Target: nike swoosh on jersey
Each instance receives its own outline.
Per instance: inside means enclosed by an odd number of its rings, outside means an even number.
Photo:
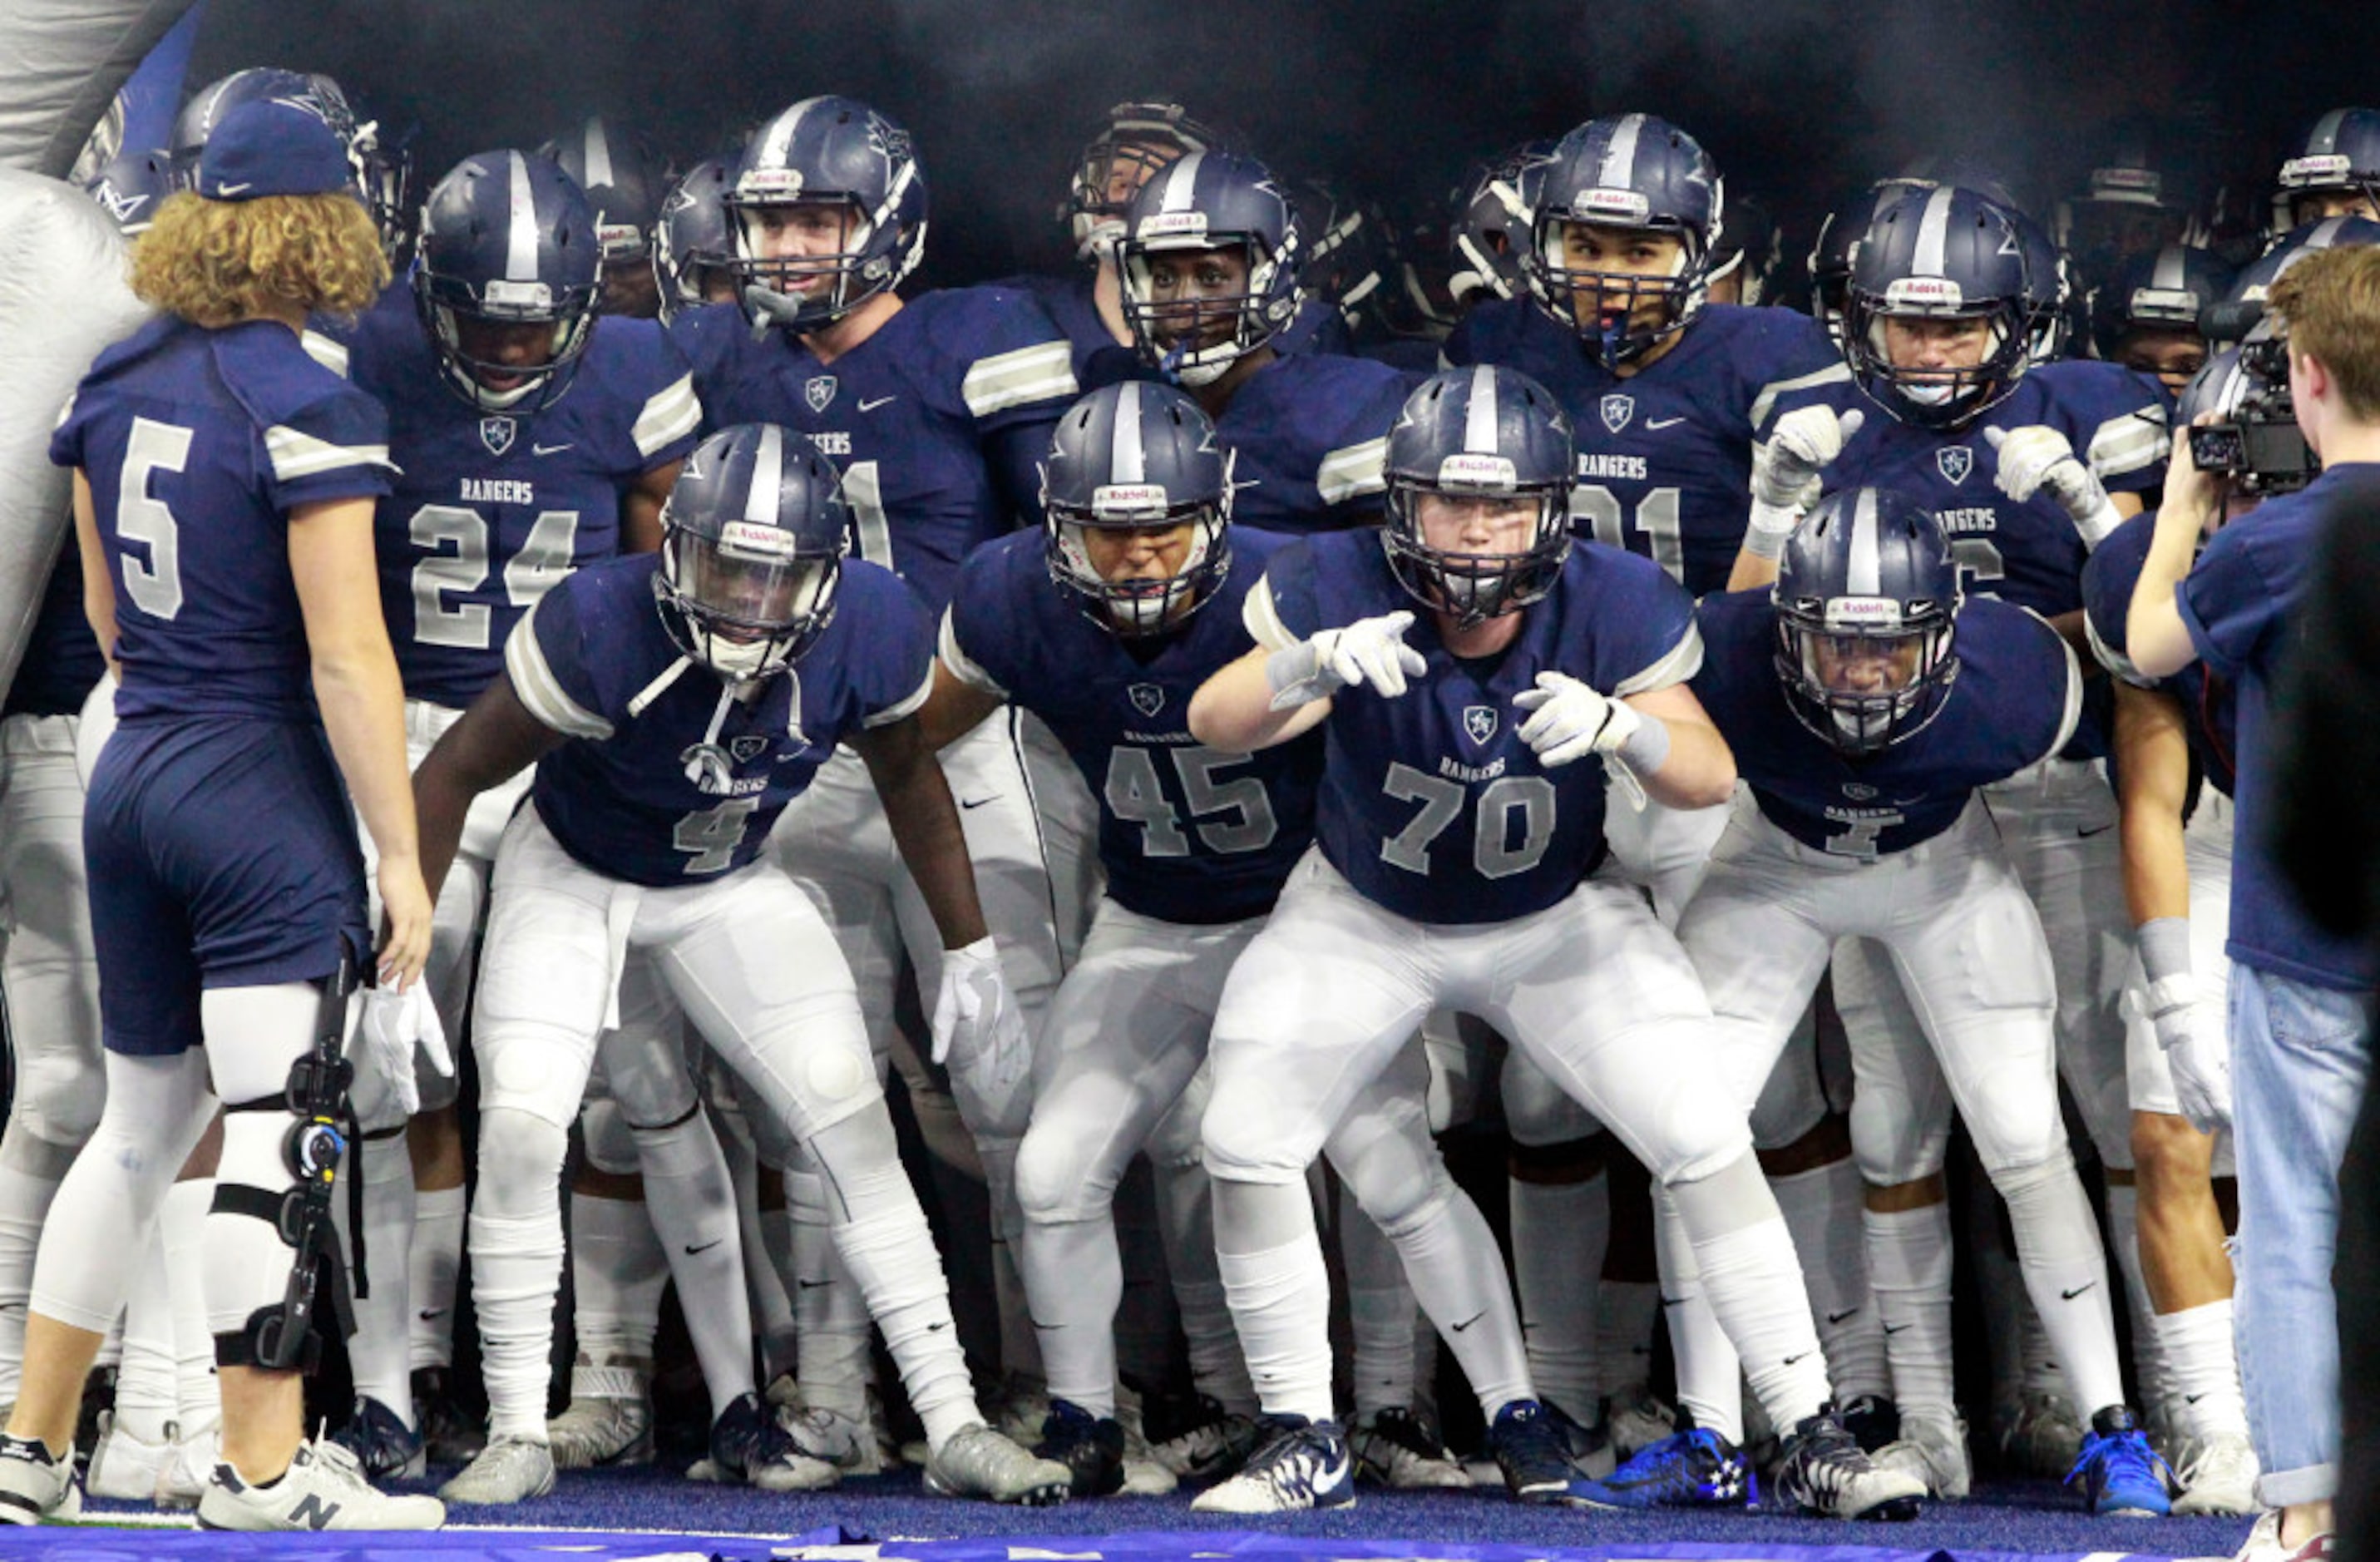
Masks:
[[[549,445],[534,443],[531,447],[532,456],[542,457],[562,453],[575,447],[575,442],[567,442],[560,445]]]
[[[872,400],[864,398],[857,401],[857,410],[862,413],[869,412],[897,399],[897,396],[889,396]]]
[[[1648,432],[1657,431],[1676,425],[1686,421],[1683,415],[1665,419],[1646,421],[1643,427]]]

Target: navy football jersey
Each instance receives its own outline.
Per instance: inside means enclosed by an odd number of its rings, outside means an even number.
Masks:
[[[79,547],[69,533],[49,580],[0,714],[74,715],[105,671],[105,662],[84,610]]]
[[[384,494],[391,483],[385,413],[377,402],[312,360],[287,326],[259,321],[210,331],[165,317],[100,355],[51,440],[52,460],[87,472],[115,581],[118,657],[126,672],[116,706],[119,717],[227,714],[312,720],[310,653],[288,557],[287,512],[309,504]]]
[[[1519,370],[1548,387],[1572,416],[1578,453],[1578,484],[1572,497],[1573,528],[1585,536],[1647,556],[1695,595],[1724,589],[1748,522],[1751,463],[1755,438],[1779,413],[1809,399],[1823,385],[1849,386],[1850,373],[1825,331],[1807,316],[1776,308],[1708,305],[1665,355],[1625,379],[1602,366],[1580,338],[1525,299],[1484,301],[1468,313],[1443,348],[1450,367],[1488,362]]]
[[[1087,389],[1105,378],[1095,371],[1091,360],[1100,353],[1132,353],[1129,345],[1117,342],[1098,312],[1095,300],[1095,273],[1087,268],[1063,275],[1025,274],[998,280],[989,286],[1027,293],[1040,304],[1053,324],[1069,340],[1074,372],[1079,385]]]
[[[505,643],[505,672],[526,708],[548,726],[572,738],[540,761],[530,793],[541,819],[573,859],[611,878],[661,887],[698,882],[746,866],[759,854],[777,816],[847,735],[912,714],[930,691],[934,625],[914,596],[888,573],[858,560],[845,563],[833,620],[789,674],[762,680],[757,699],[723,701],[723,680],[690,661],[656,697],[651,688],[684,659],[657,613],[651,582],[658,556],[638,554],[599,562],[569,576],[540,598]],[[708,742],[723,753],[726,791],[710,790],[688,775],[695,753]]]
[[[1050,580],[1042,536],[1020,532],[985,545],[969,559],[941,629],[941,658],[959,677],[1036,714],[1060,739],[1100,804],[1099,850],[1109,896],[1128,910],[1171,922],[1202,924],[1241,920],[1269,912],[1285,877],[1310,843],[1323,746],[1318,731],[1249,755],[1197,745],[1185,726],[1190,698],[1205,679],[1251,649],[1241,604],[1284,541],[1257,531],[1233,531],[1230,574],[1180,631],[1146,643],[1124,641],[1090,620],[1080,598]]]
[[[1383,509],[1386,441],[1404,401],[1423,378],[1373,360],[1318,353],[1276,358],[1239,385],[1216,422],[1219,440],[1233,454],[1234,524],[1301,534],[1377,524]]]
[[[1391,572],[1376,532],[1339,532],[1304,539],[1276,554],[1243,609],[1250,632],[1267,649],[1286,649],[1318,631],[1405,608],[1417,611],[1405,642],[1427,657],[1427,668],[1400,698],[1383,698],[1368,687],[1339,691],[1326,722],[1326,771],[1318,808],[1317,836],[1327,858],[1366,897],[1397,915],[1429,923],[1488,923],[1529,915],[1562,900],[1603,858],[1607,771],[1590,760],[1547,770],[1516,734],[1527,714],[1512,704],[1542,671],[1560,671],[1616,698],[1671,686],[1691,677],[1702,655],[1692,599],[1648,561],[1596,543],[1575,543],[1551,594],[1528,607],[1516,641],[1498,656],[1460,662],[1443,647],[1432,615],[1414,601]]]
[[[2197,768],[2224,796],[2233,796],[2236,784],[2237,715],[2232,684],[2200,659],[2163,680],[2144,678],[2131,664],[2127,653],[2128,617],[2132,595],[2153,541],[2156,511],[2129,519],[2093,553],[2083,574],[2086,619],[2092,645],[2100,662],[2112,674],[2142,687],[2164,689],[2178,700],[2185,715],[2184,730]]]
[[[959,564],[975,546],[1038,516],[1038,468],[1054,424],[1077,394],[1070,345],[1030,295],[1003,289],[973,287],[930,292],[907,301],[862,344],[825,365],[794,335],[772,329],[756,341],[749,322],[731,304],[681,313],[670,329],[692,364],[707,431],[743,422],[776,422],[808,433],[844,473],[844,494],[853,510],[856,555],[894,570],[938,613],[950,598]]]
[[[410,307],[376,310],[363,318],[350,344],[350,376],[389,408],[391,451],[401,474],[375,517],[383,608],[407,695],[455,708],[467,706],[498,672],[512,628],[544,592],[571,570],[619,552],[621,496],[646,472],[681,458],[692,448],[701,412],[686,365],[656,323],[622,317],[599,317],[566,392],[535,415],[481,414],[447,389],[424,330]]]
[[[1955,824],[1974,789],[2003,779],[2056,753],[2069,739],[2082,710],[2082,671],[2058,634],[2034,614],[1985,597],[1970,597],[1960,612],[1952,642],[1960,665],[1942,711],[1919,732],[1865,759],[1848,759],[1803,725],[1788,704],[1779,669],[1777,621],[1769,592],[1763,589],[1706,596],[1697,612],[1706,654],[1692,687],[1731,750],[1764,816],[1805,845],[1832,853],[1870,860],[1914,847]]]

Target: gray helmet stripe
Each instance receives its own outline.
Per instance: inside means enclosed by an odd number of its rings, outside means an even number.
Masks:
[[[1169,169],[1160,210],[1167,214],[1192,210],[1198,169],[1206,153],[1200,151],[1177,159]]]
[[[505,280],[534,283],[538,278],[539,223],[528,161],[520,152],[507,152],[510,219],[508,226]]]
[[[2342,108],[2326,112],[2317,123],[2308,139],[2307,151],[2309,154],[2328,154],[2336,152],[2338,139],[2347,110]]]
[[[2168,245],[2160,250],[2154,263],[2149,286],[2155,288],[2168,290],[2181,290],[2187,286],[2186,251],[2181,246]]]
[[[756,453],[745,519],[753,522],[773,526],[778,522],[784,453],[782,432],[777,425],[768,424],[760,426],[760,439]]]
[[[1928,195],[1921,221],[1912,258],[1912,275],[1926,277],[1943,276],[1949,207],[1956,194],[1955,186],[1938,186]]]
[[[1876,490],[1864,488],[1858,493],[1853,504],[1852,529],[1847,562],[1846,592],[1856,597],[1881,595],[1881,561]]]
[[[1491,366],[1482,364],[1475,367],[1470,389],[1463,449],[1469,454],[1496,454],[1498,450],[1498,400],[1495,372]]]
[[[1133,384],[1118,399],[1111,429],[1110,458],[1110,482],[1116,483],[1139,483],[1146,481],[1142,429],[1141,387]]]
[[[614,177],[605,126],[601,117],[588,120],[583,130],[583,146],[586,183],[590,188],[612,185]]]
[[[1642,114],[1630,114],[1621,116],[1614,128],[1598,168],[1596,180],[1597,187],[1614,189],[1633,188],[1633,166],[1642,128],[1646,116]]]
[[[814,98],[803,100],[783,112],[772,125],[766,141],[756,153],[749,165],[763,168],[782,167],[789,152],[791,140],[808,113],[820,100]]]

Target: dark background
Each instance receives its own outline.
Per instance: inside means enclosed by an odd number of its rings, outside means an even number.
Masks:
[[[431,177],[472,150],[540,141],[590,111],[641,129],[681,165],[729,144],[747,125],[802,97],[834,91],[868,100],[914,130],[932,184],[934,226],[925,281],[950,284],[1064,263],[1054,213],[1077,151],[1119,98],[1164,96],[1233,127],[1283,173],[1330,177],[1411,216],[1435,213],[1467,160],[1607,112],[1655,111],[1693,131],[1718,158],[1733,195],[1766,201],[1801,248],[1836,195],[1929,153],[1980,159],[2044,218],[2136,124],[2150,127],[2156,161],[2207,191],[2225,177],[2262,200],[2287,140],[2325,107],[2380,102],[2380,6],[2165,3],[1822,4],[1822,0],[1336,0],[1315,5],[1243,0],[704,0],[663,6],[631,0],[212,0],[192,67],[192,85],[249,65],[327,70],[389,128],[418,125],[420,165]]]

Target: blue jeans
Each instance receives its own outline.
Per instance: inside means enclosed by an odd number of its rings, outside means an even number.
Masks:
[[[2338,1227],[2338,1173],[2368,1076],[2367,995],[2318,987],[2234,962],[2228,999],[2240,1214],[2235,1264],[2235,1328],[2250,1426],[2263,1471],[2256,1495],[2273,1507],[2328,1499],[2337,1494],[2341,1432],[2338,1338],[2333,1270]]]

